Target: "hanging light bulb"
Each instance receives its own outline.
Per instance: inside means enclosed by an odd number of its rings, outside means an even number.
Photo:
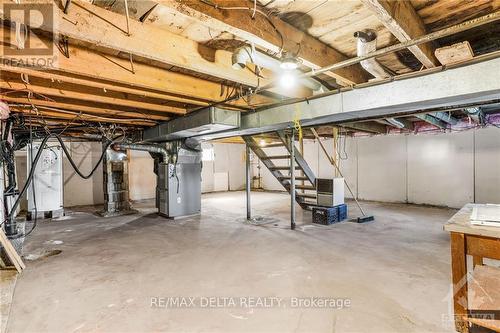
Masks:
[[[297,79],[296,77],[293,73],[289,72],[285,72],[281,75],[280,80],[280,85],[282,88],[289,89],[293,88],[296,84]]]
[[[289,53],[284,51],[281,61],[280,67],[285,70],[294,70],[298,68],[300,64],[300,60],[295,57]]]

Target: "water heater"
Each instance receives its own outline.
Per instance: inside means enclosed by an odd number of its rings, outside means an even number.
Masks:
[[[35,198],[36,200],[36,209],[38,213],[59,211],[63,209],[63,179],[62,156],[62,149],[59,143],[52,143],[48,142],[45,146],[42,151],[33,175],[32,183],[28,188],[28,213],[35,214]],[[27,147],[27,171],[29,176],[32,165],[32,161],[36,156],[38,152],[41,148],[39,143],[33,143],[32,148],[30,144]]]

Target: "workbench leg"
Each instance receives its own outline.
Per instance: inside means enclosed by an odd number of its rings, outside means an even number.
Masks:
[[[462,318],[467,315],[468,300],[467,295],[467,273],[466,250],[466,243],[464,234],[451,232],[451,258],[453,290],[453,296],[455,320],[455,327],[458,332],[469,333],[468,322]]]
[[[473,256],[473,265],[474,269],[477,265],[483,265],[483,258],[479,256]]]

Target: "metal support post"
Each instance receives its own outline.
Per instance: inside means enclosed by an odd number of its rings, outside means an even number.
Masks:
[[[250,197],[251,193],[251,180],[250,159],[250,148],[248,144],[246,146],[246,199],[247,219],[251,219],[251,201]]]
[[[296,201],[295,182],[295,137],[294,139],[295,133],[295,128],[291,128],[291,134],[289,139],[290,149],[290,183],[291,205],[291,229],[294,230],[296,225],[295,220],[295,201]]]

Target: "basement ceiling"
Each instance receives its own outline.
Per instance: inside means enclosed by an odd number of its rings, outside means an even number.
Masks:
[[[140,35],[150,27],[167,32],[172,36],[181,36],[166,53],[177,53],[184,49],[183,43],[197,43],[195,54],[177,54],[178,59],[185,59],[184,63],[171,64],[169,56],[162,51],[147,53],[130,42],[115,47],[87,38],[110,22],[99,17],[108,12],[118,30],[125,31],[126,13],[124,0],[85,0],[83,8],[80,0],[74,0],[69,8],[69,16],[76,15],[85,7],[91,18],[82,23],[89,33],[76,37],[71,35],[66,45],[59,45],[59,67],[55,69],[37,69],[2,67],[1,97],[16,112],[29,114],[34,122],[48,126],[49,122],[60,125],[97,123],[102,125],[115,124],[137,128],[153,126],[159,122],[178,117],[231,96],[242,95],[264,83],[253,74],[254,68],[245,69],[246,80],[238,78],[242,73],[231,70],[230,55],[235,49],[249,43],[248,38],[254,36],[256,49],[276,57],[280,47],[305,59],[302,70],[306,71],[339,62],[356,56],[356,39],[352,36],[356,31],[370,29],[377,33],[377,49],[400,43],[395,31],[371,5],[385,3],[380,0],[354,0],[346,1],[316,0],[258,0],[256,17],[246,26],[238,26],[238,18],[246,19],[253,14],[254,1],[236,0],[172,0],[144,1],[128,0],[128,10],[131,22],[144,22],[140,25],[131,24],[130,40],[157,42],[153,36]],[[500,10],[500,1],[488,0],[462,1],[456,0],[413,0],[397,3],[402,7],[390,15],[415,12],[406,18],[410,31],[420,25],[420,35],[441,29]],[[434,49],[467,40],[476,56],[500,50],[500,25],[498,21],[427,43],[431,51],[428,55],[432,58]],[[313,94],[309,89],[284,93],[276,90],[226,103],[224,107],[233,109],[237,112],[246,112],[293,97],[304,97]],[[406,50],[377,57],[378,61],[396,75],[441,65],[436,59],[432,66],[424,65],[413,51]],[[348,68],[339,76],[347,81],[338,80],[339,75],[328,73],[316,76],[329,89],[352,85],[348,81],[354,78],[356,84],[366,82],[373,78],[357,64]],[[190,66],[191,58],[207,65]],[[452,115],[464,118],[465,113],[459,110]],[[273,75],[265,71],[263,77],[271,79]],[[217,70],[203,70],[215,64]],[[51,33],[44,33],[47,40],[52,38]],[[65,1],[57,0],[60,9]],[[418,121],[409,116],[407,121]]]

